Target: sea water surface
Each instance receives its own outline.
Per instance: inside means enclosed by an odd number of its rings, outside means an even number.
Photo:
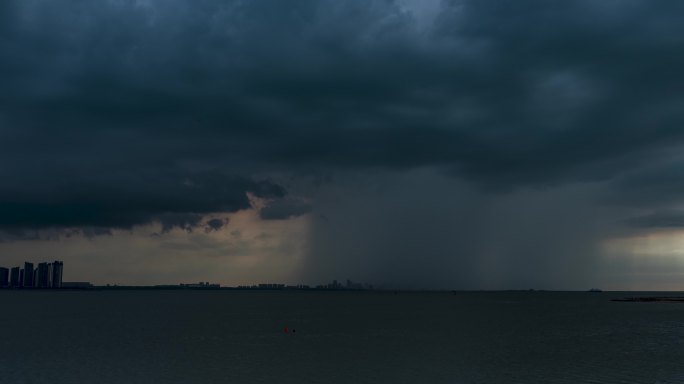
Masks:
[[[415,383],[684,383],[684,303],[613,303],[610,298],[636,295],[632,293],[496,292],[432,293],[272,291],[0,291],[0,383]]]

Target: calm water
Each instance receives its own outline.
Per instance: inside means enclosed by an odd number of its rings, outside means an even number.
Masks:
[[[487,293],[375,293],[361,292],[137,291],[52,292],[1,291],[0,296],[0,383],[573,383],[684,383],[684,303],[624,303],[608,301],[626,294],[517,292]],[[295,335],[283,333],[285,326],[296,329]]]

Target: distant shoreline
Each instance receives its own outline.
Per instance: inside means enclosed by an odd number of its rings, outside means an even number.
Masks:
[[[610,301],[623,302],[669,302],[684,303],[684,297],[628,297],[624,298],[619,298],[613,299]]]
[[[17,292],[22,291],[122,291],[240,291],[263,292],[350,292],[367,293],[371,292],[399,294],[406,293],[435,293],[456,295],[478,293],[574,293],[595,296],[597,292],[577,290],[530,290],[520,289],[498,290],[471,290],[409,289],[375,288],[371,289],[361,288],[352,289],[348,288],[300,287],[292,286],[278,287],[236,286],[238,287],[211,285],[201,286],[189,285],[87,285],[54,288],[30,287],[0,287],[0,292],[7,291]],[[672,296],[631,296],[612,298],[608,300],[616,302],[675,302],[684,303],[684,291],[601,291],[605,294],[617,294],[621,293],[626,295],[633,294],[675,294]]]

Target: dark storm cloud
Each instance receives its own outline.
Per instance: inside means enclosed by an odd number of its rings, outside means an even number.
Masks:
[[[631,218],[626,220],[626,223],[631,226],[638,228],[647,228],[655,229],[659,228],[668,229],[684,228],[684,212],[679,210],[673,210],[671,211],[660,211],[641,216]]]
[[[256,183],[252,175],[273,172],[295,173],[316,170],[440,167],[489,187],[508,190],[527,184],[556,184],[609,179],[683,144],[684,101],[679,94],[684,78],[684,25],[677,20],[684,10],[682,2],[510,1],[444,1],[435,19],[419,23],[415,9],[394,1],[71,1],[58,3],[30,1],[2,1],[0,9],[0,228],[34,228],[83,226],[124,228],[169,217],[166,228],[200,223],[195,215],[248,208],[247,192],[279,197],[285,192],[273,183]],[[303,209],[289,212],[277,202],[261,214],[263,218],[293,216]],[[208,183],[192,181],[210,173],[232,175]]]
[[[215,218],[207,221],[205,228],[205,232],[210,233],[208,232],[217,231],[223,228],[229,221],[228,217],[224,219]]]
[[[194,227],[198,226],[198,225],[202,219],[202,215],[190,213],[173,213],[169,214],[167,213],[160,216],[159,220],[161,224],[161,229],[162,233],[167,233],[173,229],[178,228],[187,232],[191,232]]]
[[[85,227],[80,230],[80,234],[81,233],[88,238],[91,238],[96,236],[109,235],[111,236],[113,234],[111,230],[112,229],[107,228],[97,227]]]
[[[289,198],[270,201],[267,205],[260,209],[259,214],[260,218],[266,220],[285,220],[293,217],[297,217],[308,213],[312,211],[312,207],[310,202],[299,199]]]
[[[192,175],[162,174],[147,175],[142,179],[121,175],[108,175],[87,180],[63,180],[43,188],[27,191],[18,189],[0,194],[0,228],[17,230],[28,229],[46,229],[56,227],[112,228],[129,229],[136,225],[159,222],[164,233],[176,228],[189,231],[200,223],[203,214],[215,212],[233,212],[251,207],[246,191],[263,198],[278,198],[284,195],[283,187],[264,181],[257,182],[244,178],[205,173]]]
[[[684,201],[684,162],[681,158],[680,152],[661,153],[662,160],[655,156],[643,165],[620,175],[613,180],[608,195],[604,197],[604,203],[616,205],[632,206],[642,209],[656,208],[660,210],[668,210],[671,206]]]

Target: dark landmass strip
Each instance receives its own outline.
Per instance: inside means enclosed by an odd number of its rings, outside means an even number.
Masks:
[[[628,297],[624,298],[613,299],[610,301],[627,302],[673,302],[684,303],[684,297]]]

